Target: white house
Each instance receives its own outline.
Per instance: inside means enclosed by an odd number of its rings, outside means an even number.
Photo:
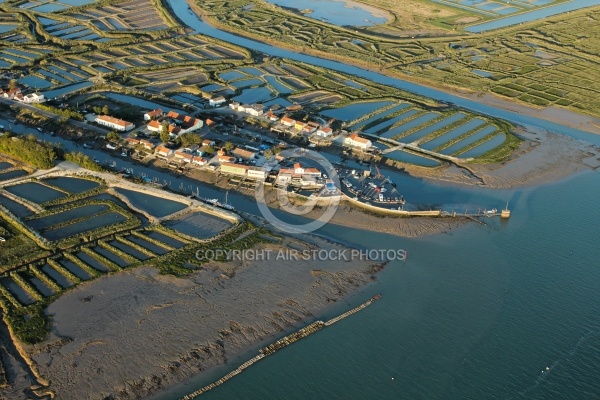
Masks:
[[[192,164],[199,166],[203,166],[207,164],[208,160],[205,158],[198,156],[194,156],[192,162]]]
[[[264,109],[263,105],[257,104],[245,104],[238,107],[238,110],[249,114],[254,116],[258,116],[263,115]]]
[[[161,157],[169,157],[173,152],[173,150],[169,149],[164,146],[157,146],[155,150],[155,154]]]
[[[40,93],[32,93],[25,96],[24,95],[23,102],[26,103],[40,103],[45,101],[44,95]]]
[[[261,180],[265,180],[267,177],[267,173],[262,167],[248,166],[247,173],[247,177],[248,179]]]
[[[232,151],[232,156],[239,158],[241,158],[244,160],[251,160],[255,155],[255,153],[251,151],[243,149],[238,147]]]
[[[292,174],[290,173],[284,173],[280,172],[277,177],[276,184],[278,185],[285,186],[289,184],[291,182],[292,178]]]
[[[267,173],[264,169],[260,167],[243,165],[230,163],[221,163],[220,169],[221,173],[229,175],[243,176],[249,179],[258,180],[263,180],[267,178]]]
[[[179,150],[175,152],[174,158],[183,163],[191,163],[194,157],[192,154],[184,152],[184,151]]]
[[[153,120],[149,122],[147,126],[147,130],[151,132],[161,132],[162,130],[162,125],[159,121],[155,120]],[[177,127],[176,125],[170,124],[168,126],[169,132],[171,136],[175,136],[182,132],[181,128]]]
[[[133,123],[106,115],[101,115],[96,117],[95,122],[99,124],[110,128],[119,131],[128,131],[134,129],[135,125]]]
[[[11,90],[5,91],[2,94],[3,98],[14,99],[15,95],[22,93],[20,92],[22,91],[18,88],[16,88]]]
[[[218,107],[220,106],[227,101],[224,96],[217,96],[210,99],[209,100],[209,105],[212,107]]]
[[[307,168],[302,167],[300,163],[295,163],[292,169],[281,168],[279,174],[290,174],[292,178],[297,178],[301,177],[305,175],[310,176],[317,178],[321,178],[321,172],[316,168],[311,167]]]
[[[277,122],[279,119],[279,117],[273,113],[273,112],[269,110],[266,114],[266,118],[267,118],[272,122]]]
[[[203,121],[200,119],[178,113],[170,110],[166,117],[172,120],[181,130],[178,134],[181,134],[194,131],[200,129],[203,125]]]
[[[144,120],[147,121],[148,121],[162,117],[164,114],[163,110],[159,108],[148,112],[144,114]]]
[[[147,140],[143,139],[139,141],[139,145],[140,144],[147,150],[151,150],[154,148],[154,144]]]
[[[333,134],[333,130],[331,127],[327,126],[326,127],[322,127],[320,128],[316,131],[316,135],[322,137],[326,138],[331,136]]]
[[[296,121],[286,116],[285,116],[281,118],[280,123],[285,126],[290,127],[295,125]]]
[[[364,149],[362,150],[367,149],[371,147],[372,146],[372,142],[370,140],[363,138],[359,136],[355,132],[344,139],[344,145],[357,148]]]

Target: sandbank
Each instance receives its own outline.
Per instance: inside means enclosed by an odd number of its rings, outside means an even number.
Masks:
[[[293,330],[317,319],[326,308],[374,279],[374,275],[382,266],[371,261],[270,260],[256,261],[210,262],[183,279],[160,275],[154,268],[142,267],[82,284],[62,296],[48,307],[47,312],[53,317],[52,334],[48,340],[28,349],[42,374],[51,381],[51,387],[60,399],[121,399],[142,398],[180,382],[212,367],[225,364],[252,346],[265,345]],[[283,250],[330,249],[343,250],[343,246],[313,237],[310,243],[293,238],[285,238],[281,244],[260,244],[257,249]]]

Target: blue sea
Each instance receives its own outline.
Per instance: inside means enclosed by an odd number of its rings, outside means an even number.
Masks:
[[[600,214],[597,203],[600,196],[600,174],[592,170],[546,186],[515,190],[512,194],[511,217],[508,221],[490,220],[488,226],[470,224],[439,235],[410,239],[327,226],[320,232],[359,245],[374,248],[402,248],[408,251],[408,261],[388,265],[373,284],[321,317],[327,318],[358,305],[377,292],[383,297],[369,307],[264,359],[223,385],[203,395],[203,399],[556,399],[600,399],[600,249],[598,245]],[[170,400],[198,388],[213,380],[204,376],[159,397]],[[234,360],[224,371],[234,368],[244,360]]]

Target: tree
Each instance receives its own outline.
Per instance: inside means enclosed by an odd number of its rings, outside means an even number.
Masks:
[[[98,106],[94,106],[93,109],[94,114],[98,115],[102,114],[102,108]]]
[[[15,79],[11,79],[8,84],[8,86],[9,90],[13,90],[17,88],[18,86],[18,81]]]
[[[106,115],[109,114],[109,109],[107,105],[104,105],[102,108],[102,114]]]
[[[266,149],[264,152],[264,156],[268,159],[270,159],[273,155],[274,154],[272,150],[270,149]]]
[[[120,139],[120,135],[116,132],[114,131],[112,131],[108,133],[107,136],[106,136],[109,141],[117,141]]]
[[[169,125],[166,121],[162,123],[161,128],[160,134],[160,138],[162,142],[167,142],[170,140]]]
[[[210,146],[205,146],[204,148],[206,153],[210,155],[214,154],[215,153],[215,149],[214,147],[209,145]]]
[[[228,153],[232,150],[233,150],[235,146],[232,142],[229,141],[225,143],[224,148]]]
[[[202,142],[202,138],[197,134],[191,133],[193,132],[189,132],[181,135],[179,137],[181,144],[185,147],[190,146],[188,145],[198,144]]]

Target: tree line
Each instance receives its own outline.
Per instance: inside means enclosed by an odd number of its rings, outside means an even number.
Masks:
[[[57,160],[64,160],[74,162],[85,168],[96,171],[101,170],[100,166],[88,156],[80,152],[66,152],[61,146],[39,140],[35,135],[19,136],[6,132],[0,138],[0,152],[20,160],[36,168],[43,169],[48,169],[52,168]]]

